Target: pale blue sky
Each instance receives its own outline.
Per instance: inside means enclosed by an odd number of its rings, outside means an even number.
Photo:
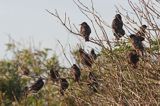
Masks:
[[[33,39],[36,46],[38,46],[40,42],[42,43],[42,47],[46,47],[54,49],[57,52],[59,52],[59,47],[60,47],[57,41],[58,40],[60,40],[64,46],[69,44],[68,42],[73,45],[75,45],[80,40],[78,38],[68,32],[58,21],[45,11],[45,9],[51,10],[57,9],[60,13],[63,16],[65,11],[69,17],[70,16],[73,23],[74,23],[78,26],[82,21],[87,21],[84,15],[81,14],[76,6],[73,2],[72,0],[0,0],[0,37],[1,35],[0,44],[0,58],[4,57],[4,52],[5,48],[4,44],[8,42],[8,36],[6,35],[10,35],[14,40],[19,41],[24,44],[27,45],[31,39]],[[116,12],[115,11],[115,7],[113,6],[120,4],[127,7],[127,0],[93,0],[95,5],[95,7],[100,14],[101,14],[108,24],[111,24],[111,22]],[[90,2],[85,2],[90,0],[82,0],[80,1],[85,1],[84,3],[88,4]],[[111,30],[108,31],[111,32]],[[63,54],[58,54],[61,55]]]

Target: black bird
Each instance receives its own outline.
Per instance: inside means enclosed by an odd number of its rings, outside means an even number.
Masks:
[[[129,53],[128,58],[129,56],[129,64],[130,62],[133,66],[133,68],[137,68],[137,64],[139,60],[139,56],[136,51],[137,50],[133,50]]]
[[[96,60],[97,59],[97,55],[94,50],[95,49],[91,49],[90,55],[93,60]]]
[[[71,73],[73,74],[74,78],[75,81],[78,82],[79,82],[81,74],[79,67],[75,64],[73,64],[73,66],[71,68]]]
[[[139,30],[136,34],[138,36],[145,37],[147,26],[146,25],[142,25]]]
[[[90,83],[88,84],[90,89],[91,89],[95,92],[98,92],[97,88],[99,87],[99,86],[96,76],[92,71],[91,73],[90,71],[89,76]]]
[[[88,66],[88,67],[92,67],[93,62],[89,54],[85,52],[81,47],[79,50],[81,61],[82,64]]]
[[[80,33],[85,39],[85,41],[89,41],[89,37],[91,32],[91,28],[90,27],[86,22],[83,22],[79,25],[81,25],[80,29]]]
[[[43,87],[44,83],[42,78],[41,77],[31,86],[29,91],[37,92]]]
[[[68,81],[64,78],[61,78],[60,81],[60,91],[61,95],[64,95],[65,90],[67,89],[69,85]]]
[[[90,72],[89,75],[89,80],[93,82],[94,80],[96,83],[97,80],[96,75],[92,72]]]
[[[122,18],[120,14],[116,14],[114,20],[112,22],[112,27],[113,33],[117,40],[118,40],[123,36],[125,35],[125,32],[123,28],[123,23]]]
[[[132,45],[134,49],[138,52],[141,52],[142,57],[143,55],[144,47],[142,41],[144,41],[144,37],[135,35],[136,34],[131,34],[130,36]]]
[[[58,72],[58,70],[56,70],[53,68],[51,68],[50,72],[50,76],[52,81],[55,82],[59,80],[60,76]]]

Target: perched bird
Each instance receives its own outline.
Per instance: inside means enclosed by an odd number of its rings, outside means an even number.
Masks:
[[[145,37],[147,26],[146,25],[142,25],[139,30],[136,34],[138,36]]]
[[[97,55],[94,50],[95,49],[91,49],[90,55],[93,60],[96,60],[97,59]]]
[[[137,68],[137,64],[139,60],[139,56],[136,51],[137,50],[133,50],[129,53],[128,58],[129,56],[129,64],[130,62],[133,66],[133,68]]]
[[[81,63],[87,66],[88,67],[92,67],[93,61],[88,53],[86,53],[81,47],[79,50],[80,55]]]
[[[125,32],[123,28],[123,23],[122,18],[120,14],[116,14],[114,20],[112,22],[112,27],[113,33],[117,40],[118,40],[123,36],[125,35]]]
[[[98,89],[99,85],[96,77],[94,73],[92,71],[91,73],[90,71],[89,76],[90,83],[88,84],[90,89],[91,89],[95,92],[98,92],[97,87]]]
[[[143,56],[144,48],[142,41],[144,41],[144,37],[135,35],[136,34],[131,34],[130,36],[132,45],[135,50],[139,53],[139,51],[142,56]]]
[[[42,78],[41,77],[30,87],[29,91],[37,92],[43,87],[44,83]]]
[[[69,85],[68,81],[64,78],[61,78],[60,81],[60,91],[61,95],[64,95],[65,90],[67,89]]]
[[[89,79],[91,82],[95,81],[96,83],[97,79],[96,76],[93,72],[89,72]]]
[[[54,68],[51,68],[50,72],[50,76],[52,81],[55,82],[59,80],[60,76],[58,72],[58,70],[54,70]]]
[[[85,39],[85,41],[89,41],[89,37],[91,32],[91,28],[90,27],[86,22],[83,22],[79,25],[81,25],[80,29],[80,33]]]
[[[73,64],[73,66],[71,68],[71,72],[74,76],[74,80],[77,82],[79,82],[81,74],[79,67],[75,64]]]

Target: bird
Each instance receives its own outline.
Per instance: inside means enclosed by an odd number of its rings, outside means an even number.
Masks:
[[[97,55],[94,50],[95,49],[91,49],[90,54],[90,55],[93,60],[96,60],[97,59]]]
[[[50,76],[52,81],[55,82],[59,80],[60,76],[58,72],[58,70],[54,70],[54,68],[51,68],[50,71]]]
[[[71,68],[71,72],[74,76],[74,78],[75,82],[79,82],[81,74],[81,72],[79,68],[76,64],[73,64]]]
[[[98,92],[97,87],[98,89],[99,85],[96,77],[94,73],[93,72],[89,72],[89,81],[90,79],[89,85],[88,83],[90,90],[91,88],[94,92]]]
[[[93,72],[89,72],[89,80],[93,82],[94,80],[96,83],[97,79],[96,76]]]
[[[92,67],[93,62],[89,54],[84,51],[84,49],[80,48],[79,50],[81,62],[82,64],[87,66],[88,67]]]
[[[117,40],[118,40],[123,36],[125,35],[125,30],[123,28],[123,23],[122,18],[120,14],[116,14],[115,17],[112,22],[112,27],[113,33]]]
[[[136,34],[138,36],[145,37],[147,26],[146,25],[142,25],[139,30]]]
[[[142,56],[143,56],[144,48],[142,41],[144,41],[144,37],[135,35],[136,34],[131,34],[130,37],[133,48],[139,53],[139,51]]]
[[[137,68],[137,64],[139,60],[139,56],[136,51],[137,50],[134,50],[130,51],[128,56],[129,58],[129,64],[130,62],[133,66],[133,68]]]
[[[42,78],[41,77],[30,87],[28,88],[30,88],[29,91],[32,91],[36,93],[37,92],[43,87],[44,83]]]
[[[68,81],[64,78],[60,78],[60,91],[61,95],[64,95],[65,90],[69,87],[69,85]]]
[[[91,32],[91,28],[90,27],[86,22],[83,22],[79,25],[81,25],[80,29],[80,33],[84,38],[86,42],[89,41],[89,37]]]

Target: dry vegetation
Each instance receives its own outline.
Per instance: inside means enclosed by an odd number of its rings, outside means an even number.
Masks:
[[[13,58],[8,60],[0,60],[0,104],[3,106],[13,105],[28,106],[60,106],[58,105],[67,106],[108,106],[112,105],[119,106],[140,106],[138,105],[147,106],[160,106],[160,64],[158,58],[159,56],[160,30],[159,26],[160,22],[160,5],[158,2],[149,0],[139,0],[139,4],[135,4],[130,0],[127,1],[131,8],[131,11],[125,9],[121,7],[117,8],[117,12],[123,16],[125,31],[126,29],[126,35],[122,41],[121,39],[115,47],[111,44],[115,41],[109,41],[106,28],[110,27],[98,13],[94,8],[93,2],[91,0],[91,9],[78,0],[74,0],[74,2],[77,6],[82,14],[87,17],[92,26],[92,30],[95,34],[95,38],[91,38],[89,42],[99,45],[102,49],[99,55],[100,55],[90,68],[83,65],[80,62],[78,51],[79,47],[72,51],[72,54],[77,62],[76,64],[80,67],[81,71],[81,78],[79,83],[73,81],[73,77],[70,73],[70,68],[61,67],[55,54],[49,58],[48,54],[50,50],[49,49],[37,50],[32,48],[26,49],[21,49],[17,48],[15,42],[6,44],[9,52],[10,50],[13,54]],[[139,59],[138,68],[133,68],[128,62],[128,52],[132,49],[130,41],[128,38],[129,33],[136,33],[138,29],[137,28],[143,24],[148,25],[145,43],[150,46],[145,47],[145,55]],[[69,84],[69,88],[65,92],[64,96],[60,95],[59,91],[60,87],[59,83],[53,83],[48,72],[52,68],[59,71],[61,77],[67,78]],[[69,17],[65,13],[65,17],[63,20],[56,9],[55,13],[47,10],[52,16],[59,20],[66,29],[76,36],[82,37],[81,36],[77,27],[71,22]],[[34,81],[40,76],[44,77],[45,83],[42,89],[36,93],[29,93],[27,96],[25,93],[25,87],[30,85],[32,80]],[[88,75],[90,71],[94,72],[98,83],[97,92],[94,92],[94,89],[88,85],[89,81]],[[153,59],[154,56],[157,59]]]

